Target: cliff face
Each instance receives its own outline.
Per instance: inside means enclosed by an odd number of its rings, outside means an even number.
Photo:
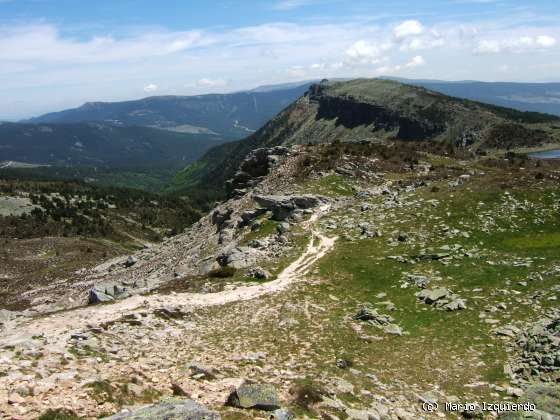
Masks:
[[[382,106],[361,102],[352,97],[320,96],[313,98],[318,104],[318,110],[315,118],[317,121],[324,120],[334,120],[337,127],[341,125],[345,128],[351,130],[364,126],[370,127],[373,133],[379,130],[389,132],[396,132],[396,139],[407,140],[430,139],[435,137],[445,131],[445,125],[425,119],[417,119],[404,116]]]
[[[533,123],[550,124],[551,115],[529,114],[513,110],[450,97],[418,87],[405,85],[394,81],[373,79],[334,83],[324,82],[311,86],[304,96],[291,105],[248,138],[210,150],[195,166],[187,167],[177,178],[173,188],[177,191],[185,191],[184,185],[209,185],[216,189],[222,188],[226,180],[232,177],[245,156],[253,150],[262,147],[287,146],[302,144],[321,144],[335,142],[362,142],[389,143],[395,140],[425,142],[433,142],[435,151],[443,145],[475,153],[481,150],[535,145],[550,142],[550,136],[544,132],[535,130]],[[510,141],[503,138],[501,127],[511,127],[506,131],[517,135]]]

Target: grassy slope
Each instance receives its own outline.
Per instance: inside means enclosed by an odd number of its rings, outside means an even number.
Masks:
[[[507,302],[508,310],[501,313],[489,313],[487,317],[496,318],[500,325],[517,320],[528,320],[538,316],[544,307],[520,304],[515,296],[504,296],[499,291],[503,288],[527,296],[537,291],[546,290],[558,282],[558,277],[550,276],[541,282],[529,282],[527,287],[517,284],[534,271],[545,271],[557,262],[557,251],[560,246],[560,217],[556,210],[560,188],[527,185],[513,189],[512,195],[519,203],[530,203],[526,209],[518,208],[512,212],[498,183],[477,182],[453,191],[445,190],[439,193],[421,191],[418,196],[425,199],[438,199],[442,204],[434,208],[425,201],[397,212],[384,220],[381,213],[366,218],[384,231],[385,237],[355,241],[341,241],[335,251],[320,262],[320,275],[331,280],[317,298],[330,307],[330,349],[335,348],[361,365],[372,367],[383,380],[414,380],[423,384],[436,383],[448,393],[459,395],[470,392],[463,385],[479,380],[499,383],[506,381],[501,368],[506,359],[505,349],[495,340],[491,325],[484,322],[480,314],[499,302]],[[409,335],[402,337],[391,337],[365,345],[350,329],[340,329],[339,322],[359,302],[377,303],[388,300],[396,304],[397,310],[391,314]],[[448,287],[468,300],[468,310],[452,313],[435,310],[416,300],[414,288],[402,289],[399,285],[406,273],[433,275],[442,278],[433,285]],[[474,257],[463,257],[460,253],[447,264],[435,261],[405,264],[387,259],[389,255],[414,255],[420,252],[418,245],[401,243],[394,247],[387,246],[387,238],[402,230],[415,235],[426,235],[425,248],[437,250],[445,244],[458,244],[465,250],[473,250]],[[469,239],[460,235],[447,239],[438,227],[443,224],[469,232]],[[488,215],[495,217],[496,225],[486,232],[480,227]],[[533,261],[529,267],[511,265],[516,260]],[[342,297],[343,304],[329,302],[328,295]],[[332,183],[333,193],[340,190],[340,180]],[[383,299],[374,297],[381,292],[388,293]],[[370,334],[380,334],[377,329],[370,327]],[[551,306],[555,301],[544,301],[543,306]],[[488,393],[487,387],[476,392]]]
[[[558,275],[546,275],[539,281],[530,280],[532,274],[545,272],[558,263],[557,254],[560,243],[559,187],[552,181],[535,181],[520,174],[512,180],[510,173],[483,166],[488,176],[473,178],[460,187],[450,188],[445,180],[434,183],[440,189],[434,193],[429,186],[401,195],[402,208],[359,212],[362,201],[384,208],[385,195],[369,200],[355,200],[322,221],[323,229],[331,222],[338,224],[336,229],[326,229],[328,234],[340,236],[334,250],[323,258],[307,278],[285,296],[271,297],[261,303],[272,312],[253,322],[255,307],[239,304],[209,309],[207,317],[226,321],[232,313],[235,321],[235,342],[230,340],[231,329],[214,330],[203,338],[208,346],[226,346],[230,352],[267,351],[265,367],[289,367],[297,372],[299,380],[289,380],[295,386],[305,386],[359,407],[371,405],[371,397],[360,390],[386,395],[387,391],[405,393],[416,403],[415,395],[435,390],[437,395],[457,396],[462,401],[506,401],[515,399],[502,392],[493,391],[487,384],[506,386],[511,384],[502,371],[508,355],[504,342],[495,336],[494,329],[508,324],[536,320],[547,307],[557,307],[554,289],[560,279]],[[406,273],[423,274],[433,279],[430,287],[448,287],[467,301],[468,309],[456,312],[439,311],[417,300],[415,287],[400,288]],[[300,185],[301,191],[318,192],[334,197],[353,197],[348,191],[366,188],[369,184],[342,176],[333,175]],[[372,304],[382,313],[391,315],[407,334],[400,337],[389,335],[377,328],[351,319],[362,303]],[[439,252],[443,246],[456,244],[461,247],[449,260],[403,263],[386,258],[393,255],[412,256],[422,251]],[[360,221],[368,221],[384,233],[380,238],[359,239],[359,228],[346,228],[344,220],[350,216],[356,226]],[[355,392],[346,395],[333,387],[333,378],[343,378],[355,386]],[[300,415],[318,416],[313,408],[303,406],[295,399],[291,407]],[[391,244],[399,231],[406,231],[413,238],[410,242]],[[339,369],[334,362],[342,358],[352,361],[352,369]],[[407,180],[408,175],[392,173],[386,177]],[[388,311],[382,303],[389,301],[396,306],[396,311]],[[332,408],[327,411],[345,419],[345,414]],[[507,310],[493,309],[499,303],[505,303]],[[455,163],[447,161],[447,165],[462,173]],[[436,158],[433,163],[442,164],[442,159]],[[489,324],[485,319],[495,320],[497,324]],[[541,295],[536,301],[530,298],[534,295]]]

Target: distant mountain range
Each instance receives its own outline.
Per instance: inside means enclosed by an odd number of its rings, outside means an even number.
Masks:
[[[87,103],[78,108],[48,114],[19,123],[0,123],[0,162],[13,162],[5,165],[3,169],[27,168],[31,164],[37,173],[58,179],[65,174],[78,178],[89,178],[93,176],[105,184],[115,184],[156,190],[170,181],[177,171],[200,157],[210,148],[225,142],[243,138],[253,133],[283,109],[291,104],[309,88],[310,83],[300,83],[262,87],[256,91],[193,96],[167,96],[151,97],[140,100],[110,103]],[[53,165],[49,169],[40,165]]]
[[[432,80],[416,80],[397,78],[389,78],[405,83],[419,86],[451,96],[468,99],[520,110],[547,113],[560,116],[560,83],[522,83],[500,82],[461,81],[455,82]]]
[[[194,134],[205,134],[217,135],[232,139],[238,139],[248,136],[265,124],[271,118],[298,98],[308,89],[310,83],[302,83],[257,89],[253,91],[227,94],[213,94],[193,96],[158,96],[132,101],[108,103],[104,102],[86,103],[81,107],[48,114],[28,120],[27,123],[64,123],[99,122],[119,126],[144,126]]]

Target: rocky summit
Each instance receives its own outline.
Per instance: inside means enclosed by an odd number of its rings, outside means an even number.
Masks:
[[[528,148],[560,141],[560,134],[546,118],[454,99],[390,81],[360,81],[318,84],[260,131],[246,139],[215,151],[185,173],[192,185],[211,189],[225,177],[219,202],[205,203],[206,209],[190,227],[143,246],[126,247],[87,266],[73,260],[71,278],[57,277],[23,291],[27,306],[5,305],[0,311],[0,419],[321,419],[556,418],[560,415],[560,259],[560,161],[534,159],[525,154]],[[15,274],[13,265],[0,265],[0,281]],[[61,261],[43,251],[33,258]]]

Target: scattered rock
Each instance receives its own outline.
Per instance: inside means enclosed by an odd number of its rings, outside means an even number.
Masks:
[[[136,264],[138,261],[138,259],[137,258],[133,256],[129,256],[126,261],[125,263],[125,267],[129,268]]]
[[[429,283],[430,283],[430,279],[428,277],[420,275],[411,274],[407,274],[405,279],[406,283],[414,285],[419,288],[424,289],[426,289]]]
[[[364,321],[370,321],[375,324],[382,325],[386,325],[392,322],[393,318],[387,315],[379,314],[376,309],[372,308],[368,306],[362,306],[358,311],[354,317],[355,320]]]
[[[287,233],[290,229],[290,224],[285,222],[284,222],[277,224],[277,232],[281,235]]]
[[[436,308],[451,311],[461,310],[467,308],[465,300],[460,298],[448,289],[444,288],[439,288],[435,289],[425,289],[417,293],[416,296],[425,303],[433,306]]]
[[[254,248],[243,246],[235,247],[224,250],[216,259],[220,266],[226,266],[238,269],[248,268],[255,265],[259,259],[263,257],[263,253],[260,251]]]
[[[291,412],[284,409],[277,409],[272,414],[271,413],[270,420],[295,420],[296,416],[292,413]]]
[[[178,420],[182,419],[195,420],[220,420],[221,416],[216,412],[211,411],[207,408],[198,403],[191,400],[170,399],[154,405],[142,408],[125,413],[120,413],[107,418],[107,420],[120,420],[124,419],[135,420],[170,420],[174,419]]]
[[[338,377],[335,381],[335,388],[337,393],[344,394],[352,394],[354,391],[354,385],[348,381],[344,379]]]
[[[280,404],[277,392],[274,386],[267,384],[254,384],[244,383],[234,391],[233,391],[228,399],[228,405],[240,408],[254,408],[268,411],[272,411],[280,409]]]
[[[89,293],[88,304],[95,304],[108,302],[113,301],[117,299],[122,299],[131,295],[128,292],[128,288],[121,285],[117,283],[111,282],[107,283],[99,284],[94,286]]]
[[[266,270],[260,267],[255,267],[250,269],[247,273],[247,277],[248,277],[260,280],[267,280],[271,278],[272,274]]]
[[[191,363],[189,366],[190,376],[195,379],[201,379],[212,380],[216,379],[216,375],[219,373],[215,369],[196,363]]]
[[[452,293],[448,289],[444,288],[438,288],[436,289],[426,289],[416,294],[418,298],[426,303],[431,305],[439,300],[444,299]]]
[[[267,196],[255,195],[253,198],[258,205],[271,211],[273,220],[284,221],[291,217],[295,210],[300,209],[309,209],[317,207],[327,201],[327,199],[323,197],[311,195],[288,196],[272,195]]]

